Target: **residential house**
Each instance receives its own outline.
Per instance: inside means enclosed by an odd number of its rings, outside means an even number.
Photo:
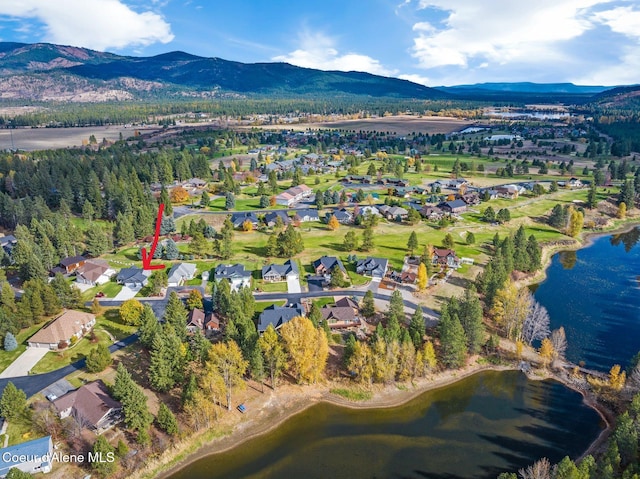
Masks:
[[[433,264],[442,268],[446,267],[449,268],[458,268],[460,265],[460,261],[453,250],[449,249],[434,248],[433,252],[432,261]]]
[[[340,328],[354,326],[360,324],[360,322],[357,311],[352,306],[332,306],[326,305],[320,309],[323,319],[326,321],[330,328]]]
[[[295,217],[301,222],[320,221],[319,213],[317,209],[302,209],[296,211]]]
[[[510,184],[506,185],[496,186],[495,189],[497,191],[498,197],[513,199],[517,198],[521,194],[526,192],[525,188],[518,185]]]
[[[462,201],[464,201],[468,206],[471,205],[471,206],[480,204],[481,200],[479,194],[476,192],[469,192],[461,196]]]
[[[346,278],[347,272],[342,262],[339,258],[325,255],[318,259],[313,262],[314,273],[318,276],[323,276],[326,278],[330,277],[332,270],[337,267],[342,271]]]
[[[51,271],[52,274],[61,273],[65,275],[71,274],[84,264],[86,260],[84,256],[79,255],[77,256],[69,257],[61,259],[58,266],[54,267]]]
[[[186,328],[189,332],[194,333],[198,331],[204,331],[205,327],[205,314],[203,310],[195,308],[189,312],[187,318],[187,324]]]
[[[405,187],[409,186],[409,182],[407,180],[396,178],[385,178],[384,180],[383,178],[384,183],[398,187]]]
[[[146,285],[148,281],[148,277],[151,275],[151,271],[136,267],[131,267],[127,268],[122,268],[116,277],[117,284],[122,284],[127,287],[131,288],[142,287]]]
[[[15,236],[11,235],[8,235],[4,236],[0,236],[0,245],[7,255],[11,255],[13,249],[17,243],[17,239]]]
[[[47,348],[52,350],[63,349],[69,346],[74,338],[79,339],[84,335],[93,329],[97,318],[94,314],[72,310],[67,310],[41,329],[28,339],[28,343],[29,347]]]
[[[381,214],[378,208],[374,206],[371,206],[368,205],[360,207],[360,215],[364,217],[368,215],[377,216],[381,216]]]
[[[112,269],[107,261],[99,259],[88,259],[81,267],[76,270],[76,283],[94,286],[107,283],[116,272]]]
[[[91,429],[100,433],[108,429],[121,420],[122,404],[110,396],[109,391],[101,379],[93,382],[86,384],[75,390],[69,392],[63,396],[53,401],[53,404],[58,411],[60,418],[63,419],[72,415],[83,424],[87,426]]]
[[[262,335],[269,325],[271,325],[277,330],[284,324],[288,322],[296,316],[305,316],[306,313],[303,306],[299,302],[286,307],[272,305],[268,307],[260,314],[257,325],[258,332]]]
[[[410,271],[396,272],[395,271],[391,273],[390,278],[394,281],[399,283],[410,284],[414,284],[417,278],[416,273]]]
[[[273,211],[265,214],[264,217],[264,221],[267,227],[271,228],[275,226],[279,217],[285,226],[291,223],[291,218],[283,211]]]
[[[396,221],[402,221],[408,217],[408,211],[404,208],[397,206],[380,205],[378,208],[381,214],[389,220]]]
[[[359,274],[376,278],[384,278],[386,274],[388,266],[388,260],[384,258],[367,257],[366,259],[362,259],[357,261],[356,268],[356,272]]]
[[[0,462],[0,478],[4,478],[9,473],[10,469],[15,468],[25,473],[33,474],[40,473],[48,473],[52,471],[53,451],[52,436],[47,436],[0,449],[2,459]]]
[[[273,264],[262,267],[262,279],[266,282],[272,282],[287,281],[290,277],[296,280],[299,280],[299,272],[297,264],[294,260],[289,259],[283,265]]]
[[[191,178],[185,182],[183,186],[190,188],[203,188],[207,185],[207,181],[204,180],[199,178]]]
[[[442,203],[437,206],[446,213],[453,214],[459,214],[467,210],[467,205],[462,199],[456,199],[452,201],[447,201]]]
[[[245,270],[245,268],[243,264],[227,265],[219,264],[214,270],[214,280],[218,282],[223,279],[227,279],[229,282],[232,290],[237,290],[243,287],[251,287],[251,281],[252,275],[250,271]]]
[[[419,212],[421,216],[429,220],[434,221],[440,220],[444,216],[444,212],[440,207],[430,205],[426,205],[420,208]]]
[[[168,273],[168,287],[175,287],[183,285],[187,281],[194,279],[196,274],[196,264],[190,263],[177,263],[172,266]]]
[[[260,223],[260,221],[254,212],[249,211],[247,212],[239,212],[231,214],[231,222],[234,228],[242,228],[245,221],[249,221],[255,229]]]
[[[582,181],[580,179],[573,177],[568,180],[567,185],[570,188],[580,188],[584,186]]]
[[[314,195],[314,193],[312,189],[306,185],[302,184],[297,186],[290,188],[276,196],[276,204],[284,206],[290,207],[299,202]]]
[[[350,224],[354,222],[354,218],[352,213],[343,208],[344,209],[339,209],[335,210],[331,213],[327,213],[326,219],[328,223],[331,217],[331,216],[335,216],[337,220],[340,224]]]

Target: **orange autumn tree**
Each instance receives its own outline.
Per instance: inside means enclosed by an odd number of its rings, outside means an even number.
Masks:
[[[189,198],[189,194],[186,189],[181,186],[176,186],[176,187],[172,189],[170,197],[172,202],[179,203],[186,202]]]

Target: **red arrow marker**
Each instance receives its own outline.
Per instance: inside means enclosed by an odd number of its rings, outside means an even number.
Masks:
[[[141,251],[142,258],[143,270],[157,270],[166,268],[164,264],[150,265],[157,246],[159,239],[162,217],[164,209],[164,205],[162,202],[159,206],[154,237],[150,250],[148,254],[146,248],[143,247]]]

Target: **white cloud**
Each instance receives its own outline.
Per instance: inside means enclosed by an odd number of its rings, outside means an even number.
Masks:
[[[398,76],[398,78],[406,80],[427,86],[429,86],[431,82],[429,78],[418,74],[403,74]]]
[[[594,21],[607,25],[613,32],[620,33],[627,36],[640,38],[640,11],[636,11],[629,7],[618,7],[613,9],[596,13],[592,16]]]
[[[169,25],[162,16],[151,11],[136,12],[119,0],[1,0],[0,5],[0,15],[6,15],[22,19],[36,19],[44,24],[43,40],[54,43],[85,47],[100,50],[124,48],[130,46],[147,46],[157,42],[167,43],[173,40],[174,36]]]
[[[423,9],[434,9],[448,13],[442,29],[425,28],[425,22],[414,24],[414,30],[419,34],[414,39],[412,53],[422,67],[429,68],[451,65],[467,67],[472,60],[500,63],[531,58],[542,59],[561,59],[551,46],[558,42],[577,38],[591,27],[591,23],[584,14],[585,10],[602,0],[537,0],[533,2],[515,2],[511,0],[496,0],[488,3],[475,0],[423,0],[419,6]]]
[[[378,75],[389,76],[396,75],[397,71],[386,68],[377,60],[366,55],[355,53],[346,53],[342,54],[336,49],[335,40],[321,33],[311,33],[306,31],[301,34],[299,39],[300,47],[290,53],[273,57],[272,60],[286,62],[298,66],[323,70],[355,71],[366,72]]]

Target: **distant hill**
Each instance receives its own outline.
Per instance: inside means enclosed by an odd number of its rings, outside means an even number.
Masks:
[[[592,94],[596,94],[614,88],[605,86],[588,86],[576,85],[572,83],[536,83],[530,82],[496,83],[482,83],[467,85],[460,85],[448,87],[436,87],[437,89],[453,93],[476,91],[511,92],[518,93],[549,93]]]
[[[593,96],[612,88],[604,86],[585,86],[568,83],[549,83],[515,82],[513,83],[484,83],[443,87],[435,87],[441,91],[450,94],[462,100],[527,103],[556,103],[581,104],[589,102]]]
[[[239,95],[294,96],[360,95],[364,96],[427,99],[450,99],[450,94],[408,81],[358,72],[324,71],[298,67],[284,63],[263,63],[247,64],[216,58],[205,58],[182,52],[172,52],[150,57],[132,57],[94,51],[88,49],[42,43],[28,44],[0,42],[0,97],[11,99],[80,101],[102,101],[169,96],[188,97],[235,96]]]
[[[634,85],[628,86],[617,87],[606,91],[594,96],[591,101],[591,103],[607,108],[632,109],[636,110],[640,108],[640,85]]]

